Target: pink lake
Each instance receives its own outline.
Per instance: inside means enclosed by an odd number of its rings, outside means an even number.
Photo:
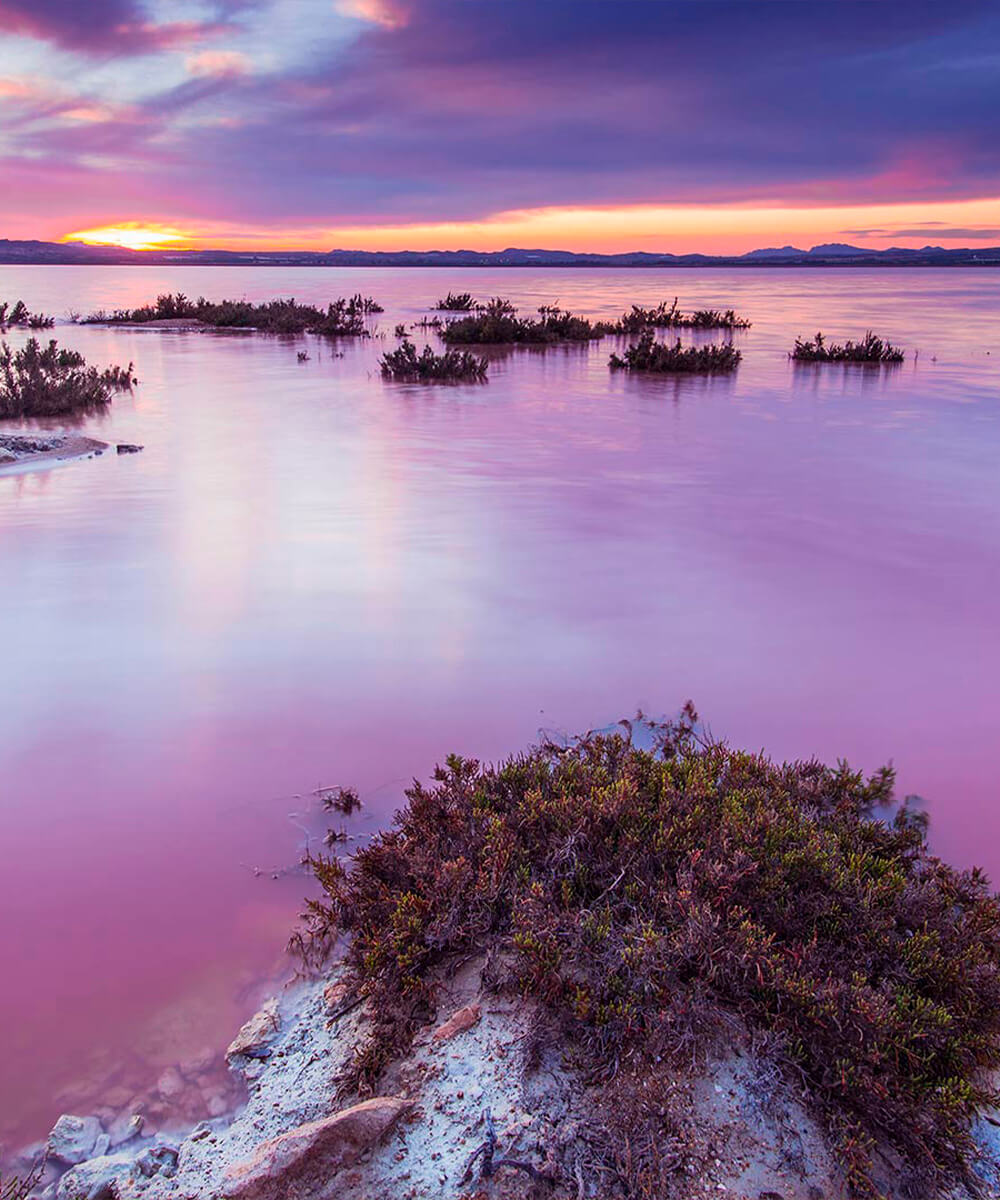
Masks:
[[[216,1056],[265,991],[292,969],[283,949],[309,884],[294,868],[316,823],[309,793],[321,784],[354,784],[366,804],[356,832],[378,828],[401,802],[403,787],[450,751],[495,758],[533,741],[541,729],[574,732],[644,710],[664,715],[691,696],[718,736],[783,757],[844,757],[868,769],[892,759],[904,791],[925,797],[938,852],[1000,876],[996,732],[1000,710],[1000,274],[985,270],[398,270],[0,267],[0,297],[59,315],[143,303],[163,292],[323,302],[361,290],[382,302],[381,339],[330,346],[312,340],[58,325],[53,334],[98,364],[134,360],[141,386],[82,432],[145,445],[145,452],[0,478],[0,1029],[0,1141],[10,1149],[45,1135],[61,1111],[92,1111],[112,1094],[142,1095],[171,1064]],[[733,379],[642,379],[608,372],[609,344],[498,354],[485,386],[432,387],[384,383],[376,366],[397,322],[417,320],[448,289],[509,297],[526,310],[555,301],[591,317],[679,296],[682,307],[733,306],[755,323],[738,338],[745,359]],[[857,336],[870,327],[906,348],[900,369],[796,368],[785,357],[796,335]]]

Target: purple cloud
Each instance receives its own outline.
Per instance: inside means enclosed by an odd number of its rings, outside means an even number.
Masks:
[[[132,54],[190,45],[211,36],[218,36],[231,31],[232,27],[227,21],[181,21],[158,24],[152,21],[138,0],[0,0],[0,31],[42,39],[69,49],[85,52]]]
[[[344,42],[344,19],[331,3],[312,10],[313,40],[304,58],[281,70],[206,72],[141,103],[143,116],[113,126],[35,131],[21,145],[37,159],[79,163],[95,202],[123,184],[123,170],[139,166],[177,216],[321,224],[478,218],[498,210],[546,206],[639,203],[791,202],[825,204],[968,198],[1000,194],[1000,150],[992,118],[1000,104],[1000,79],[987,48],[1000,44],[1000,10],[989,0],[880,2],[840,0],[836,6],[747,0],[648,3],[644,0],[511,0],[500,6],[457,0],[352,0],[345,10],[369,20],[349,23],[355,40]],[[123,58],[149,47],[124,31],[149,28],[138,0],[103,0],[95,5],[0,0],[0,14],[23,30],[79,47],[118,48]],[[96,153],[117,155],[114,170],[85,173]],[[212,48],[237,57],[242,52],[238,38],[221,38]],[[221,23],[232,19],[232,8],[218,8]]]

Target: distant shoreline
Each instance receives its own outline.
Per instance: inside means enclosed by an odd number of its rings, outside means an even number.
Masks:
[[[636,252],[609,254],[512,247],[497,251],[439,250],[390,252],[336,249],[327,252],[311,251],[150,250],[140,251],[111,246],[0,239],[0,265],[275,266],[357,268],[362,267],[554,269],[580,268],[669,269],[743,268],[1000,267],[1000,246],[952,249],[930,246],[915,250],[896,248],[873,250],[836,242],[806,249],[789,246],[756,250],[743,255],[723,256]]]
[[[801,261],[789,262],[722,260],[700,263],[677,262],[631,263],[588,261],[566,263],[494,262],[367,262],[355,263],[285,260],[210,260],[184,261],[156,256],[141,260],[76,259],[61,261],[42,259],[30,260],[0,256],[0,266],[114,266],[137,267],[149,266],[194,267],[306,267],[318,269],[445,269],[566,270],[586,269],[651,270],[678,269],[694,271],[712,269],[804,269],[839,270],[862,269],[901,270],[919,268],[952,269],[1000,269],[1000,260],[949,262],[919,261]]]

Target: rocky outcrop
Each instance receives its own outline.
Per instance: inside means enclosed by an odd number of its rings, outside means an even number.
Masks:
[[[70,1167],[50,1200],[205,1200],[452,1200],[475,1195],[487,1200],[620,1200],[629,1150],[607,1122],[613,1105],[633,1108],[649,1084],[657,1142],[667,1165],[662,1200],[779,1195],[785,1200],[842,1200],[846,1190],[825,1138],[803,1103],[745,1041],[687,1070],[676,1064],[657,1079],[618,1079],[603,1089],[567,1060],[565,1043],[529,999],[483,992],[480,961],[470,961],[442,983],[439,1015],[418,1036],[410,1053],[387,1069],[382,1096],[354,1104],[337,1098],[337,1081],[370,1031],[365,1006],[348,1001],[338,978],[298,986],[250,1020],[230,1047],[232,1070],[247,1082],[248,1100],[239,1111],[198,1124],[185,1138],[135,1137],[116,1151]],[[73,1155],[101,1135],[85,1119],[64,1117],[57,1139]],[[982,1162],[983,1195],[997,1200],[999,1138]],[[891,1180],[879,1180],[887,1195],[899,1196]]]
[[[261,1058],[269,1056],[268,1045],[280,1028],[280,1020],[277,1000],[272,998],[252,1017],[244,1024],[226,1050],[226,1060],[230,1063],[237,1058]]]
[[[133,1170],[133,1156],[125,1151],[119,1154],[98,1156],[78,1165],[62,1176],[56,1191],[56,1200],[115,1200],[119,1194],[118,1185],[129,1178]]]
[[[336,1188],[335,1175],[344,1168],[355,1165],[365,1151],[378,1144],[415,1102],[400,1097],[389,1096],[371,1099],[346,1109],[328,1118],[301,1126],[264,1143],[250,1159],[233,1165],[226,1173],[223,1195],[228,1200],[281,1200],[294,1196],[320,1198]]]
[[[102,1135],[102,1127],[99,1120],[92,1116],[81,1117],[70,1114],[61,1115],[48,1138],[48,1152],[52,1158],[68,1165],[78,1164],[94,1156],[98,1140]]]

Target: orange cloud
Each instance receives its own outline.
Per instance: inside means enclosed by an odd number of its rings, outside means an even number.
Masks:
[[[95,104],[82,104],[74,107],[62,110],[59,115],[65,119],[88,123],[97,123],[110,121],[114,119],[115,113],[110,109],[104,106]]]
[[[252,62],[246,55],[236,51],[204,51],[186,58],[185,65],[188,73],[197,77],[222,78],[238,77],[250,73],[252,69]]]
[[[23,80],[11,78],[1,78],[0,83],[0,99],[13,99],[17,100],[34,98],[44,93],[36,85]]]
[[[379,25],[388,29],[400,28],[406,24],[406,14],[400,5],[390,0],[336,0],[335,9],[342,15]]]

